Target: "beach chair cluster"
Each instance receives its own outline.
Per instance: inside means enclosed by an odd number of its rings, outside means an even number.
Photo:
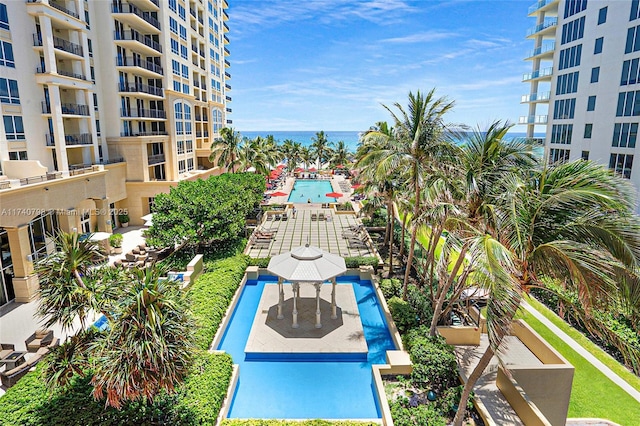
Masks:
[[[323,212],[314,212],[312,213],[311,214],[311,221],[332,221],[332,217],[330,214]]]
[[[275,241],[275,236],[278,229],[269,229],[262,227],[255,230],[252,234],[249,239],[249,243],[252,248],[264,248],[268,249],[273,241]]]
[[[266,216],[266,220],[269,221],[287,221],[288,219],[288,214],[285,212],[281,213],[273,214],[267,214]]]
[[[368,236],[365,229],[363,225],[352,225],[345,227],[342,233],[342,237],[347,240],[348,246],[351,249],[370,249],[367,243],[368,239]]]

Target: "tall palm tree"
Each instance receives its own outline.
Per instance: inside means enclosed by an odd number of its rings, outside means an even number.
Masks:
[[[390,113],[394,121],[393,142],[382,148],[371,151],[360,160],[363,166],[370,164],[377,163],[381,170],[389,172],[400,170],[407,176],[407,180],[413,191],[414,209],[412,220],[419,218],[421,211],[421,193],[427,179],[437,164],[437,159],[442,149],[443,142],[447,127],[444,121],[444,115],[453,108],[454,103],[449,101],[445,97],[435,98],[435,88],[424,95],[419,91],[415,94],[409,93],[409,101],[406,109],[398,103],[394,103],[395,113],[390,107],[383,105]],[[403,287],[403,298],[407,298],[407,288],[415,251],[416,238],[418,227],[414,222],[411,232],[411,240]],[[367,139],[380,138],[380,130],[374,130],[366,135]]]
[[[212,151],[208,160],[220,167],[225,167],[235,173],[241,146],[242,138],[240,133],[229,127],[230,128],[225,127],[220,130],[220,138],[215,139],[211,147]]]
[[[252,141],[250,145],[253,152],[252,156],[253,158],[251,165],[256,168],[256,172],[267,175],[270,171],[272,167],[274,167],[279,160],[278,151],[272,136],[265,138],[257,137]]]
[[[309,147],[302,147],[300,150],[300,158],[304,165],[306,170],[313,157],[313,155]]]
[[[329,161],[332,166],[343,165],[349,162],[349,160],[352,154],[347,147],[344,141],[338,141],[333,149],[333,151]]]
[[[280,147],[281,152],[283,157],[287,160],[287,163],[290,169],[295,168],[296,164],[294,159],[299,156],[300,144],[295,142],[291,139],[285,139]]]
[[[329,142],[326,135],[324,131],[319,131],[321,132],[316,132],[316,136],[312,137],[312,142],[311,147],[313,151],[313,154],[317,160],[317,167],[321,168],[324,163],[327,159],[327,155],[330,147]]]

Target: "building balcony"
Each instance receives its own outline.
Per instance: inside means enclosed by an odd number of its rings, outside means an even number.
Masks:
[[[534,93],[526,95],[522,95],[521,99],[521,103],[531,103],[544,102],[548,102],[550,97],[550,92],[548,91],[544,92]]]
[[[151,37],[144,35],[132,30],[126,30],[122,32],[116,31],[114,33],[114,40],[119,44],[137,51],[153,56],[157,56],[158,53],[162,53],[162,49],[160,44],[152,39]]]
[[[225,56],[230,56],[230,52],[228,48],[226,48],[225,46],[224,51]]]
[[[89,133],[83,133],[81,134],[65,134],[64,141],[65,146],[79,146],[92,145],[93,143],[92,135]],[[46,146],[53,147],[55,146],[55,138],[53,134],[45,134]]]
[[[46,2],[42,0],[27,0],[27,3],[38,3],[47,4],[53,8],[58,10],[59,11],[76,19],[80,19],[79,15],[75,12],[53,1],[50,1]]]
[[[161,29],[159,21],[149,12],[146,12],[131,4],[112,4],[112,13],[118,21],[124,22],[130,25],[131,27],[136,28],[144,32],[155,33],[159,33]]]
[[[548,121],[548,115],[533,115],[529,116],[520,116],[519,119],[519,124],[535,124],[546,125]]]
[[[226,34],[223,36],[224,42],[225,45],[230,43],[230,41]]]
[[[229,16],[227,12],[225,11],[227,10],[223,10],[223,21],[227,21],[229,20]]]
[[[127,2],[136,6],[140,9],[146,11],[159,11],[160,7],[159,8],[160,5],[159,0],[126,0],[129,1]]]
[[[144,60],[139,57],[126,57],[118,56],[116,59],[116,63],[118,67],[129,67],[131,72],[138,74],[146,75],[155,79],[159,74],[160,76],[164,75],[163,69],[161,66],[154,63],[150,61]]]
[[[54,48],[70,53],[77,56],[83,57],[83,50],[82,46],[56,36],[53,36],[53,42]],[[41,34],[33,33],[33,40],[34,46],[38,47],[42,47],[43,43]]]
[[[166,161],[165,155],[163,154],[157,154],[153,155],[149,155],[148,158],[148,165],[154,165],[158,164],[163,163]]]
[[[227,119],[226,122],[226,124],[233,124],[233,120],[229,119]]]
[[[27,0],[27,13],[32,16],[47,16],[52,20],[56,27],[59,27],[76,30],[81,30],[85,28],[86,24],[75,11],[70,10],[53,1],[39,0]]]
[[[528,81],[542,79],[546,79],[550,80],[553,73],[553,69],[552,67],[548,67],[546,68],[540,69],[530,73],[523,74],[523,82]]]
[[[161,119],[166,119],[166,114],[164,110],[152,109],[133,108],[129,110],[121,109],[121,117],[132,118],[138,118]]]
[[[541,59],[547,59],[551,60],[555,51],[555,42],[551,42],[537,47],[529,52],[526,58],[528,61],[534,58]],[[546,55],[549,58],[545,58]]]
[[[225,89],[228,90],[232,90],[232,88],[229,84],[225,84]]]
[[[227,60],[225,58],[224,63],[226,68],[230,68],[231,67],[231,63]]]
[[[122,82],[118,84],[118,88],[119,92],[126,93],[134,93],[150,95],[156,97],[164,97],[164,93],[162,88],[155,87],[140,83],[134,83]]]
[[[229,107],[225,108],[225,111],[228,113],[232,113],[232,108],[227,108]]]
[[[129,131],[121,132],[121,137],[136,137],[157,136],[166,136],[169,134],[165,131],[157,131],[139,132],[131,130]]]
[[[72,72],[58,69],[57,72],[58,75],[72,78],[80,80],[88,81],[88,80],[85,75]],[[45,67],[39,67],[37,68],[36,69],[36,74],[51,74],[47,71]]]
[[[62,103],[61,106],[61,110],[63,115],[88,116],[90,115],[90,110],[88,105],[77,104],[69,103]],[[45,101],[42,101],[41,104],[43,114],[51,114],[51,109],[50,104]]]
[[[225,72],[224,74],[226,79],[231,79],[231,74],[229,72]]]
[[[529,7],[528,14],[531,15],[544,10],[548,10],[557,9],[559,0],[538,0],[536,3]]]
[[[543,35],[549,33],[554,33],[557,26],[558,21],[556,16],[556,18],[552,18],[546,19],[542,23],[535,26],[531,28],[527,31],[527,38],[535,35]],[[543,32],[544,30],[544,34],[537,34]]]
[[[223,26],[224,30],[225,33],[230,31],[229,27],[226,22],[223,22]]]

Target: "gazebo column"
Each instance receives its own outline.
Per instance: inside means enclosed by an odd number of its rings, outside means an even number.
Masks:
[[[279,296],[277,314],[277,319],[282,319],[284,318],[283,311],[284,295],[283,284],[283,280],[280,276],[278,279]]]
[[[299,325],[297,321],[298,317],[297,303],[297,299],[299,291],[299,283],[292,283],[293,293],[293,309],[292,313],[293,321],[292,328],[299,328]]]
[[[321,321],[320,300],[320,292],[322,284],[321,282],[314,284],[316,288],[316,321],[315,328],[321,328],[322,326]]]
[[[331,306],[332,311],[331,315],[331,319],[337,319],[337,315],[336,296],[336,280],[334,277],[332,280]]]

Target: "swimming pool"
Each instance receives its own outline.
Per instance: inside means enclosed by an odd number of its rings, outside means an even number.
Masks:
[[[330,181],[322,180],[303,180],[297,179],[295,182],[294,187],[289,196],[288,201],[292,203],[308,203],[309,201],[312,203],[325,203],[336,202],[335,198],[327,197],[324,195],[333,191]]]
[[[381,417],[372,383],[371,364],[386,364],[386,351],[395,349],[387,324],[378,303],[376,295],[370,281],[362,281],[357,277],[338,277],[338,286],[352,286],[359,312],[368,349],[366,360],[343,359],[321,354],[312,362],[306,358],[293,355],[288,359],[246,359],[244,350],[264,288],[270,285],[276,286],[275,277],[261,277],[257,280],[247,281],[228,326],[217,348],[231,354],[235,363],[239,365],[239,379],[228,415],[229,418],[336,419],[373,419]]]

